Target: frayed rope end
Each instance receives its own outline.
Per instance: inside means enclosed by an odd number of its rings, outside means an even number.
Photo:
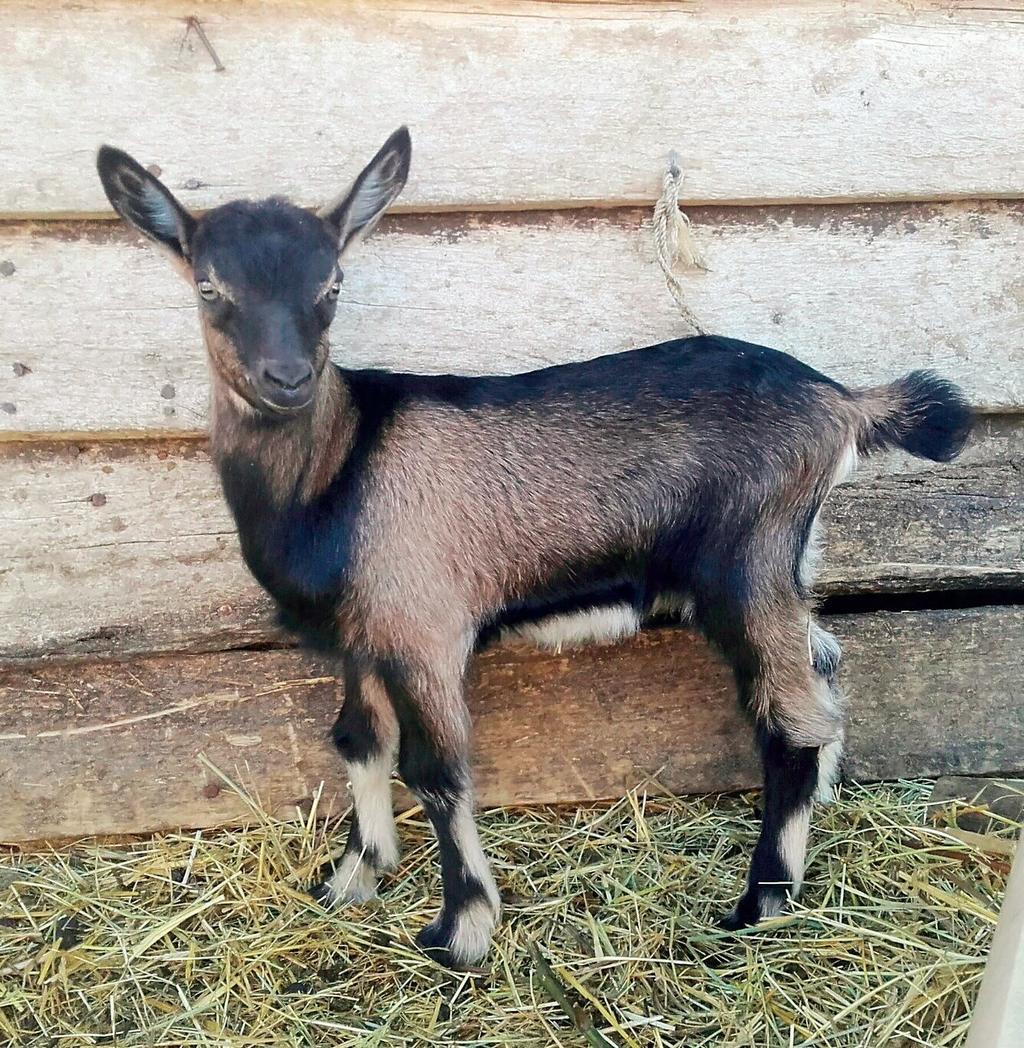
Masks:
[[[688,216],[678,208],[682,174],[679,155],[671,150],[663,183],[663,190],[654,208],[654,236],[657,259],[664,274],[670,292],[685,320],[699,333],[704,334],[705,330],[690,307],[685,302],[682,285],[676,274],[676,267],[682,267],[707,272],[709,268],[696,242]]]

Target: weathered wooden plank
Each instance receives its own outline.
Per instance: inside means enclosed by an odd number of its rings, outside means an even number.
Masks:
[[[181,442],[165,446],[141,446],[125,443],[84,448],[69,444],[52,450],[40,445],[0,445],[8,496],[0,513],[0,602],[3,606],[0,655],[65,653],[86,654],[225,647],[266,639],[271,620],[267,604],[241,562],[235,531],[206,452],[199,443]]]
[[[0,671],[0,840],[18,840],[83,834],[143,832],[170,826],[205,826],[244,818],[247,806],[218,780],[198,755],[260,797],[269,811],[287,815],[325,781],[324,806],[343,807],[343,766],[325,738],[340,701],[339,689],[324,665],[293,651],[151,658],[134,662],[70,664]],[[475,726],[475,768],[483,805],[609,798],[654,772],[663,785],[680,792],[738,789],[758,782],[757,761],[726,670],[689,630],[654,630],[626,643],[555,656],[516,645],[499,646],[477,659],[469,699]],[[847,647],[845,677],[852,695],[851,771],[856,778],[875,779],[1024,767],[1024,719],[1017,653],[1024,642],[1024,610],[1019,607],[832,617],[828,623]]]
[[[684,276],[688,298],[710,329],[788,350],[850,385],[871,385],[914,367],[932,366],[964,383],[975,404],[994,409],[1024,407],[1023,291],[1019,270],[1024,204],[978,203],[935,206],[709,209],[694,213],[694,227],[712,271]],[[645,212],[399,218],[387,224],[350,267],[334,332],[336,358],[353,366],[382,366],[416,371],[507,372],[580,359],[689,334],[667,290],[655,259]],[[115,225],[92,224],[0,226],[0,285],[7,307],[1,311],[0,434],[200,430],[206,413],[207,377],[192,294],[157,252]]]
[[[269,634],[268,605],[242,565],[233,528],[205,450],[199,442],[149,443],[123,442],[105,445],[0,444],[6,495],[0,515],[0,657],[143,653],[147,651],[207,650],[265,640]],[[868,461],[853,482],[838,489],[827,507],[823,590],[829,593],[1021,586],[1024,579],[1024,423],[989,416],[960,461],[940,468],[899,454]]]
[[[942,819],[948,815],[950,805],[956,808],[956,824],[966,830],[982,834],[989,833],[992,829],[1005,827],[1007,821],[1024,822],[1024,779],[1009,779],[1001,777],[980,777],[944,776],[935,783],[929,799],[934,819]]]
[[[145,164],[155,163],[189,205],[206,207],[230,195],[284,192],[312,201],[335,195],[395,125],[411,124],[417,157],[405,204],[419,209],[651,201],[658,194],[667,151],[678,149],[686,167],[686,196],[701,201],[904,198],[1020,195],[1020,142],[1024,141],[1024,93],[1018,3],[995,6],[880,0],[851,6],[824,2],[605,3],[493,2],[458,7],[433,0],[399,8],[339,0],[317,3],[224,2],[196,9],[223,70],[185,22],[192,10],[167,0],[97,0],[85,6],[19,0],[5,5],[5,59],[0,69],[1,213],[105,212],[106,204],[92,170],[92,154],[103,139],[133,150]]]

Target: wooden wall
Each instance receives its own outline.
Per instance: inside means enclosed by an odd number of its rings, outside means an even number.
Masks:
[[[710,329],[786,349],[851,385],[873,383],[925,365],[960,380],[983,415],[972,446],[958,463],[940,467],[896,455],[870,463],[833,498],[822,591],[916,610],[874,610],[834,620],[849,650],[856,770],[869,777],[1024,768],[1018,600],[1024,589],[1024,164],[1024,4],[769,2],[422,2],[412,8],[342,2],[217,3],[195,10],[162,0],[97,0],[85,5],[13,0],[4,7],[5,55],[0,67],[0,447],[0,785],[11,802],[0,817],[0,839],[214,824],[242,812],[198,755],[256,789],[272,809],[289,808],[342,771],[321,740],[338,692],[329,670],[281,647],[261,595],[246,575],[203,448],[207,379],[191,294],[157,253],[112,220],[92,165],[96,146],[108,140],[156,167],[183,201],[199,210],[235,196],[284,192],[310,204],[337,194],[395,125],[411,125],[414,175],[400,205],[350,266],[333,336],[339,361],[426,371],[501,372],[584,358],[687,333],[654,259],[649,218],[670,149],[682,157],[685,203],[710,272],[682,274],[688,300]],[[482,799],[488,802],[604,796],[655,770],[674,789],[733,788],[754,781],[754,764],[731,758],[741,732],[721,668],[686,631],[661,631],[623,647],[555,658],[508,648],[482,659],[474,689]],[[215,58],[186,20],[198,13]]]

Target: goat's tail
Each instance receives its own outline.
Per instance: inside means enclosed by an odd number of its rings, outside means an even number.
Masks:
[[[863,454],[882,448],[898,446],[915,456],[943,462],[955,458],[966,444],[973,422],[973,414],[963,391],[953,383],[927,370],[917,370],[888,385],[856,391],[852,394],[858,411],[858,448]]]

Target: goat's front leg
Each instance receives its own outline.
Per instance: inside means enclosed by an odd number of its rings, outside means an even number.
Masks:
[[[450,671],[416,669],[405,663],[391,663],[385,678],[400,725],[399,771],[406,785],[413,791],[430,820],[438,840],[443,887],[443,905],[438,917],[420,932],[416,941],[427,955],[449,967],[461,969],[480,961],[486,955],[501,911],[498,893],[478,836],[473,813],[473,797],[469,758],[469,720],[463,697],[461,667]]]
[[[333,741],[346,761],[353,800],[353,810],[346,849],[332,876],[314,889],[314,896],[327,905],[357,904],[375,897],[377,877],[397,865],[399,853],[393,813],[391,777],[398,745],[398,724],[389,698],[380,679],[353,655],[345,659],[345,702],[332,731]]]

